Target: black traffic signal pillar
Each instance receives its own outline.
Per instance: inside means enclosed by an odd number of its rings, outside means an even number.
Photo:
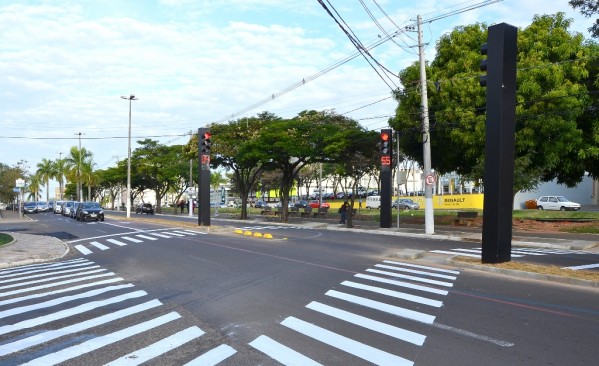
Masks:
[[[511,260],[513,194],[515,143],[516,70],[517,58],[517,28],[505,23],[501,23],[488,28],[488,43],[481,48],[481,52],[487,55],[486,66],[484,59],[481,63],[481,69],[487,70],[486,85],[486,134],[484,180],[484,198],[482,244],[482,263],[496,263],[507,262]]]
[[[380,142],[381,144],[381,163],[380,180],[381,184],[380,199],[380,228],[391,228],[391,212],[392,186],[391,182],[392,176],[391,172],[392,162],[392,129],[382,129]]]
[[[210,153],[212,141],[210,130],[207,128],[198,128],[198,154],[199,158],[198,181],[198,226],[210,226]]]

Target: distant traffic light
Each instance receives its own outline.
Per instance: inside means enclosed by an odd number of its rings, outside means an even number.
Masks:
[[[380,136],[381,140],[380,139],[381,149],[381,165],[384,167],[390,167],[391,163],[392,147],[392,129],[383,129]]]
[[[485,87],[487,86],[487,77],[486,73],[479,77],[479,82],[480,86]],[[481,71],[487,71],[487,59],[482,59],[479,66]],[[480,51],[482,55],[487,55],[488,51],[488,45],[489,44],[485,43],[481,46]]]
[[[201,151],[204,154],[209,155],[210,153],[212,143],[211,136],[211,132],[209,131],[205,131],[200,134],[200,139],[201,139],[200,143]]]

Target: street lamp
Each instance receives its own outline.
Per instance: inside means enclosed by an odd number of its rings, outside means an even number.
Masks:
[[[129,114],[128,137],[128,149],[127,172],[127,189],[126,193],[127,197],[126,202],[126,217],[130,219],[131,205],[130,197],[131,189],[131,104],[132,100],[139,100],[132,94],[129,96],[121,96],[122,100],[123,99],[129,100]]]

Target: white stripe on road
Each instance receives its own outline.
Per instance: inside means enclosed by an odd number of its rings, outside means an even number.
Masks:
[[[1,275],[0,278],[8,278],[20,276],[30,274],[42,272],[52,271],[57,269],[70,268],[86,266],[94,263],[80,257],[81,261],[73,263],[69,263],[64,265],[59,266],[55,265],[49,266],[39,269],[31,269],[27,271],[23,271],[16,273]]]
[[[91,265],[94,263],[90,263],[88,267],[62,270],[49,273],[39,273],[27,276],[16,278],[12,278],[0,281],[0,283],[7,283],[38,278],[51,276],[59,274],[71,273],[95,268],[101,268],[97,265]]]
[[[24,313],[27,312],[54,306],[67,302],[80,299],[96,296],[106,292],[119,290],[125,288],[129,288],[135,286],[132,284],[125,284],[121,285],[110,286],[98,289],[97,289],[74,295],[61,297],[44,302],[33,304],[26,306],[18,307],[5,310],[0,312],[0,319],[6,317]]]
[[[482,256],[482,249],[467,249],[458,248],[454,249],[451,249],[454,251],[472,253],[478,253],[480,257],[481,254]],[[523,255],[513,254],[514,253],[512,250],[511,255],[511,257],[523,257]]]
[[[157,236],[163,238],[171,238],[171,236],[158,233],[151,233],[151,235]]]
[[[185,364],[184,366],[211,366],[216,365],[236,353],[237,351],[231,347],[225,344],[223,344],[205,353],[199,357]]]
[[[88,255],[94,253],[82,245],[75,245],[75,248],[84,255]]]
[[[63,281],[55,282],[48,284],[42,285],[16,290],[0,293],[0,297],[12,296],[13,295],[18,294],[35,291],[42,289],[53,287],[57,287],[66,284],[94,279],[102,277],[113,276],[116,274],[112,272],[108,272],[108,273],[72,279]],[[121,277],[119,280],[123,280]]]
[[[353,276],[360,278],[374,281],[389,284],[421,291],[426,292],[433,293],[441,295],[447,295],[449,291],[434,288],[395,280],[373,276],[362,274],[357,274]]]
[[[392,305],[387,304],[380,302],[333,290],[328,290],[325,295],[329,296],[363,306],[388,313],[405,318],[428,324],[432,324],[436,317],[422,312],[415,311]]]
[[[108,363],[104,366],[128,366],[139,365],[185,344],[203,335],[204,333],[198,326],[193,326],[161,340],[139,350],[135,351]]]
[[[0,346],[0,357],[9,354],[24,350],[31,347],[36,346],[67,335],[77,333],[83,331],[135,314],[163,305],[159,300],[152,300],[145,303],[113,312],[59,329],[51,330],[36,334],[27,338],[17,340],[11,343],[4,344]]]
[[[447,287],[453,287],[452,283],[448,282],[433,280],[424,278],[400,274],[392,272],[376,270],[374,269],[366,269],[367,272],[381,274],[389,276],[394,277],[420,282]]]
[[[122,281],[122,278],[114,278],[111,279],[90,283],[71,287],[59,290],[19,297],[0,301],[0,306],[6,305],[29,300],[58,294],[77,290],[89,287],[102,285]]]
[[[6,274],[28,271],[34,269],[38,269],[40,268],[45,269],[57,267],[61,267],[66,265],[70,265],[74,263],[94,263],[84,258],[78,258],[76,259],[57,263],[49,264],[35,264],[24,266],[8,269],[0,271],[0,277],[7,277]]]
[[[390,290],[378,287],[366,285],[361,284],[350,281],[345,281],[341,283],[341,285],[373,292],[409,301],[431,306],[436,307],[441,307],[443,304],[443,302],[423,297],[392,290]]]
[[[599,268],[599,263],[595,263],[595,264],[582,265],[578,266],[564,267],[561,269],[579,270],[597,268]]]
[[[412,361],[403,358],[386,352],[353,340],[312,324],[293,317],[288,317],[280,324],[319,341],[375,364],[385,366],[394,366],[413,365]]]
[[[114,244],[121,246],[126,246],[127,244],[118,240],[114,239],[106,239],[106,241],[107,241]]]
[[[54,365],[82,355],[119,341],[146,331],[180,318],[180,314],[172,312],[162,316],[113,333],[98,337],[90,340],[35,359],[28,362],[23,365],[37,365],[41,366]]]
[[[262,352],[280,363],[287,366],[321,366],[321,364],[284,345],[283,345],[264,335],[263,334],[248,344],[251,346]]]
[[[430,252],[432,253],[445,254],[447,254],[460,256],[464,256],[477,258],[481,258],[481,255],[478,255],[463,253],[449,251],[439,250],[434,250]]]
[[[140,240],[130,237],[126,236],[122,236],[121,238],[132,242],[135,243],[141,243],[144,241]]]
[[[417,270],[407,269],[399,267],[380,264],[376,264],[375,267],[394,270],[397,271],[423,275],[451,280],[456,280],[457,278],[458,277],[448,275],[433,273]]]
[[[179,237],[183,237],[187,235],[176,233],[178,232],[170,231],[168,232],[164,232],[165,234],[170,235],[176,236]]]
[[[93,241],[89,243],[99,249],[103,250],[107,250],[110,249],[109,247],[102,244],[96,241]]]
[[[408,342],[419,346],[423,345],[426,338],[424,335],[406,330],[395,326],[384,323],[333,307],[314,301],[305,306],[308,308],[313,310],[336,318],[365,328],[374,331],[384,334],[388,336]]]
[[[434,271],[453,274],[458,274],[461,272],[454,270],[443,269],[439,268],[426,266],[413,264],[409,263],[397,262],[389,260],[385,260],[384,263],[394,264],[403,266],[408,267],[424,269]]]
[[[182,230],[182,232],[185,232],[190,233],[194,235],[201,234],[206,234],[205,232],[201,232],[189,230]]]
[[[138,234],[136,236],[143,239],[152,240],[150,241],[158,240],[157,238],[151,237],[146,235]]]
[[[29,319],[14,324],[8,325],[0,326],[0,335],[1,335],[37,326],[43,324],[62,319],[90,311],[100,307],[147,295],[146,291],[138,291],[129,293],[104,300],[86,303],[72,308],[59,311],[54,313],[41,316],[37,318]]]
[[[83,275],[106,271],[106,269],[95,269],[97,270],[93,270],[74,274],[63,275],[50,278],[38,279],[39,280],[28,281],[10,285],[0,286],[0,290],[5,289],[28,285],[38,283],[40,283],[52,281],[58,279],[69,278],[71,277]]]
[[[170,233],[177,233],[185,236],[190,235],[197,235],[197,233],[191,231],[187,231],[177,230],[178,231],[173,231]]]

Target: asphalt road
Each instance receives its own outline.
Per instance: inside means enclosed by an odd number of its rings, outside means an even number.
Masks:
[[[102,223],[82,223],[53,214],[41,214],[23,231],[59,235],[73,250],[59,265],[35,265],[27,268],[0,271],[0,365],[25,363],[46,365],[65,361],[67,365],[100,365],[116,360],[129,366],[149,360],[147,365],[180,365],[195,360],[200,364],[245,365],[293,364],[354,365],[440,365],[544,365],[551,364],[586,365],[596,363],[596,330],[599,323],[598,290],[512,278],[473,271],[461,271],[440,265],[426,265],[390,258],[400,248],[439,250],[456,249],[456,242],[308,229],[301,227],[270,227],[274,239],[255,238],[228,232],[203,233],[198,230],[111,218]]]

